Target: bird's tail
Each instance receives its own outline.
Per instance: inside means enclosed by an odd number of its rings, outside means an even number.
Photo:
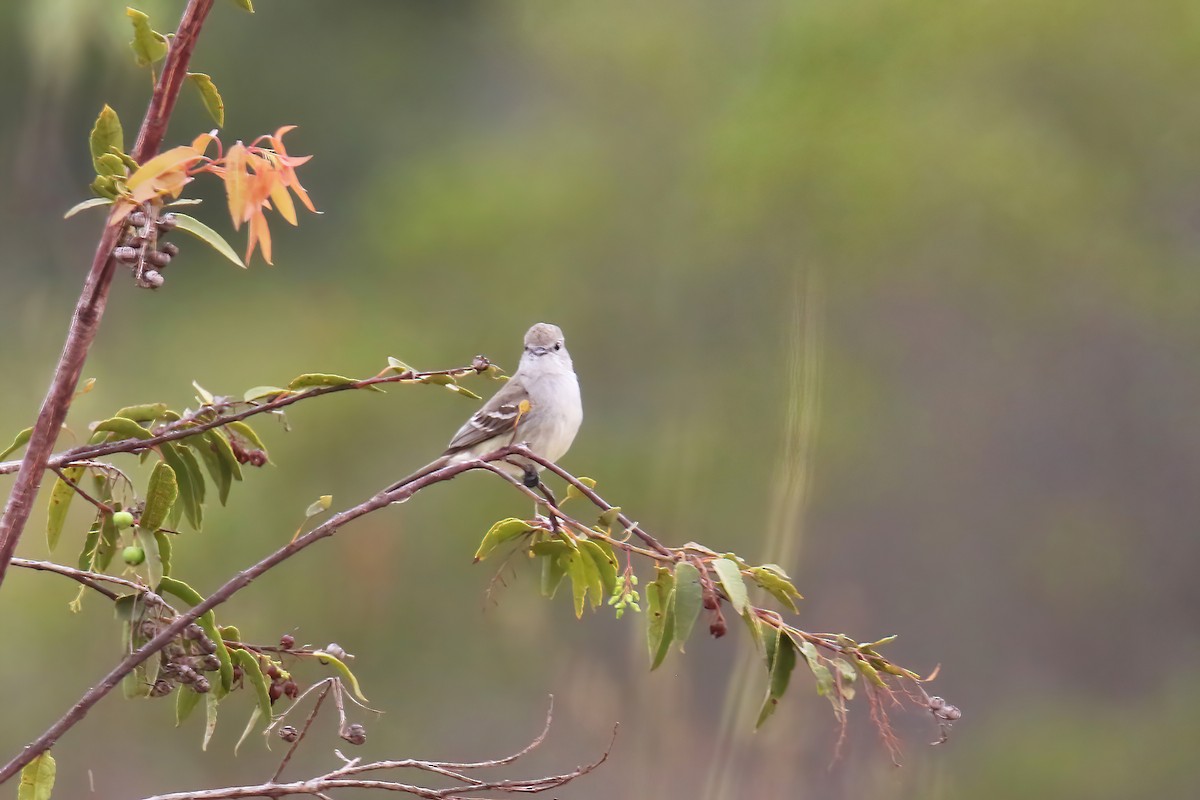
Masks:
[[[409,475],[399,481],[395,482],[384,491],[388,493],[393,492],[447,465],[450,459],[450,455],[445,455],[433,461]]]

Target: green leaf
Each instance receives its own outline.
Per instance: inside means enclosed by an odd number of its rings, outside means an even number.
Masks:
[[[818,694],[829,698],[835,709],[840,708],[841,702],[836,693],[833,675],[823,661],[814,644],[808,640],[802,639],[795,643],[803,655],[816,681]]]
[[[296,390],[321,386],[338,386],[357,383],[354,379],[334,374],[312,373],[301,375],[292,380],[288,385],[287,389]]]
[[[241,746],[263,717],[263,713],[257,704],[252,710],[250,717],[245,727],[234,748],[235,757]]]
[[[181,213],[175,212],[177,228],[203,241],[232,263],[241,268],[245,269],[246,265],[225,239],[218,232],[191,216]]]
[[[200,73],[188,73],[186,78],[197,88],[204,106],[218,127],[224,127],[224,103],[217,88],[208,74]]]
[[[456,383],[455,384],[447,385],[447,389],[453,391],[462,396],[475,400],[482,400],[481,396],[464,387]]]
[[[244,393],[244,401],[251,402],[266,398],[273,398],[282,394],[290,394],[289,390],[278,387],[265,385],[253,387]]]
[[[113,153],[107,153],[94,160],[96,165],[98,176],[111,176],[119,179],[124,177],[126,173],[125,163],[120,156]]]
[[[873,665],[863,660],[855,659],[854,665],[867,681],[880,688],[888,688],[885,681]]]
[[[79,569],[90,572],[93,568],[103,526],[102,519],[103,515],[92,524],[87,535],[77,563]]]
[[[565,559],[566,573],[571,577],[574,608],[576,617],[581,619],[584,608],[585,602],[590,586],[591,577],[586,565],[591,565],[593,572],[595,568],[590,559],[577,551],[572,551]],[[597,573],[596,578],[598,584],[599,578]]]
[[[93,433],[108,432],[114,433],[116,437],[107,437],[112,440],[129,439],[135,438],[140,439],[147,439],[152,437],[153,433],[130,418],[123,416],[117,416],[112,418],[98,422],[93,429]]]
[[[226,424],[224,427],[248,442],[256,449],[261,450],[265,455],[267,452],[267,448],[255,431],[247,424],[241,421],[235,421]]]
[[[255,13],[252,5],[252,0],[232,0],[232,2],[240,8],[250,13]]]
[[[215,453],[229,471],[232,478],[238,481],[243,481],[243,475],[240,464],[230,443],[222,433],[215,429],[210,429],[205,435]]]
[[[146,492],[144,509],[140,518],[140,526],[152,531],[160,528],[178,497],[179,492],[176,473],[169,465],[160,461],[155,466],[150,478]]]
[[[124,418],[140,423],[152,421],[164,415],[167,411],[167,407],[165,403],[151,403],[125,407],[120,409],[114,413],[113,417],[118,418]]]
[[[565,497],[563,503],[576,497],[585,497],[574,484],[568,484]],[[578,481],[589,488],[594,489],[597,483],[594,479],[587,477],[579,477]]]
[[[22,769],[17,795],[18,800],[50,800],[56,776],[56,763],[48,750],[41,753]]]
[[[210,476],[217,487],[221,504],[225,505],[231,485],[233,475],[229,466],[216,451],[216,447],[213,443],[214,437],[222,439],[221,435],[214,430],[210,430],[203,433],[185,438],[179,442],[193,449],[199,456]],[[227,448],[229,442],[224,442]]]
[[[202,743],[202,750],[207,750],[207,747],[214,733],[217,722],[218,700],[216,693],[211,691],[205,695],[206,707],[206,725]]]
[[[796,663],[795,649],[790,638],[774,628],[770,639],[772,646],[767,650],[770,654],[769,663],[769,681],[766,697],[760,711],[755,727],[760,727],[774,712],[780,699],[786,691],[791,673]]]
[[[0,460],[5,458],[28,443],[34,428],[30,427],[18,433],[11,444],[0,455]]]
[[[389,356],[388,358],[389,368],[397,374],[403,374],[406,372],[416,372],[416,370],[404,362]]]
[[[658,567],[656,580],[646,586],[646,595],[648,604],[647,619],[647,641],[652,671],[662,663],[669,649],[674,637],[674,575],[669,569]]]
[[[148,574],[150,586],[158,586],[165,574],[161,556],[159,550],[158,541],[152,529],[137,527],[136,532],[136,538],[139,544],[144,550],[146,558],[145,562]]]
[[[748,628],[757,648],[760,649],[765,649],[765,640],[762,628],[762,623],[751,608],[747,608],[741,616]]]
[[[795,613],[799,610],[794,599],[803,599],[802,596],[786,576],[782,576],[768,566],[752,567],[749,571],[754,581],[773,596],[782,604],[788,607]]]
[[[581,541],[580,548],[583,553],[591,558],[597,569],[604,596],[609,596],[615,591],[618,563],[610,545],[606,542],[588,539]]]
[[[846,700],[852,700],[855,694],[855,690],[853,683],[857,680],[858,674],[852,665],[844,659],[839,657],[830,660],[839,679],[839,690],[842,696]]]
[[[366,698],[362,693],[357,679],[345,663],[324,651],[318,650],[313,654],[318,658],[333,665],[336,670],[349,685],[354,695],[364,703],[368,702]]]
[[[103,515],[101,530],[101,534],[92,568],[98,571],[106,571],[116,553],[119,539],[119,531],[115,526],[110,515]]]
[[[683,653],[685,644],[691,633],[702,608],[703,592],[699,579],[699,571],[692,563],[682,562],[675,567],[675,619],[674,638],[679,644],[681,653]]]
[[[131,20],[134,30],[134,38],[130,43],[137,65],[141,67],[147,66],[160,60],[167,54],[168,48],[166,37],[150,28],[148,15],[133,8],[126,8],[126,14]]]
[[[618,518],[621,513],[621,507],[617,506],[613,506],[602,512],[598,519],[598,527],[610,533],[620,520]]]
[[[305,512],[306,519],[321,514],[328,510],[332,502],[332,495],[322,495],[315,501],[308,506]]]
[[[747,605],[747,590],[739,568],[736,562],[726,557],[711,560],[711,565],[717,574],[733,609],[737,614],[742,614]]]
[[[198,462],[188,449],[172,443],[164,443],[160,450],[164,460],[175,471],[179,492],[178,497],[179,505],[193,528],[198,530],[202,527],[203,516],[202,503],[204,498],[205,486]]]
[[[553,598],[566,573],[565,556],[571,549],[564,544],[561,551],[542,553],[542,568],[540,588],[542,595],[548,598]],[[540,545],[563,544],[556,542],[540,542],[533,549],[536,555]]]
[[[124,151],[122,125],[116,112],[106,104],[98,116],[89,137],[89,147],[95,168],[98,174],[106,174],[101,170],[100,159],[104,156],[112,154],[114,148],[119,152]],[[73,210],[81,210],[82,203]],[[123,168],[120,174],[124,174]]]
[[[534,528],[524,521],[516,518],[508,518],[496,522],[485,535],[473,559],[474,564],[484,559],[499,546],[534,530]]]
[[[176,697],[176,705],[175,710],[177,728],[185,721],[195,708],[201,698],[200,694],[185,686],[181,686],[177,688]]]
[[[161,531],[155,531],[154,535],[157,545],[158,554],[162,569],[162,576],[169,576],[171,573],[171,566],[173,547],[171,536]]]
[[[90,198],[74,205],[64,214],[63,219],[68,219],[80,212],[94,207],[112,205],[113,199],[106,197]]]
[[[271,719],[271,702],[269,694],[269,688],[261,668],[261,664],[256,656],[244,649],[237,649],[232,651],[235,662],[241,666],[244,675],[254,689],[259,709],[265,719]]]
[[[54,483],[49,500],[47,520],[47,542],[49,551],[53,551],[57,545],[61,535],[71,501],[75,494],[75,490],[67,483],[59,477]],[[77,484],[87,468],[81,467],[68,467],[62,470],[62,474],[68,479]]]

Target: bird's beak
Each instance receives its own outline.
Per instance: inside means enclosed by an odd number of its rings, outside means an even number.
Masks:
[[[534,355],[539,356],[546,355],[549,351],[547,347],[541,346],[535,346],[531,351]]]

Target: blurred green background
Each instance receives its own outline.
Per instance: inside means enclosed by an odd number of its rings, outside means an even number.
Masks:
[[[227,102],[227,143],[296,123],[289,149],[316,156],[300,175],[323,213],[293,229],[274,221],[276,266],[238,271],[189,239],[158,294],[119,278],[85,375],[99,380],[70,416],[75,435],[117,407],[137,402],[191,403],[190,381],[230,394],[313,370],[372,375],[390,354],[426,369],[464,364],[478,351],[513,369],[522,331],[542,319],[563,325],[582,381],[587,422],[564,466],[599,479],[603,492],[669,543],[698,540],[756,561],[783,560],[806,596],[799,624],[869,638],[899,633],[890,655],[921,672],[943,664],[933,687],[966,713],[947,746],[928,748],[935,729],[920,713],[896,712],[906,766],[895,770],[858,706],[841,759],[830,767],[837,730],[826,703],[799,672],[777,715],[757,734],[745,716],[764,688],[740,626],[719,643],[703,636],[648,675],[640,619],[574,618],[563,598],[546,603],[523,565],[488,599],[495,563],[470,564],[476,541],[497,517],[528,514],[527,503],[489,478],[471,474],[350,527],[257,582],[220,611],[253,641],[341,642],[382,718],[359,714],[371,737],[355,756],[488,759],[520,746],[539,728],[548,693],[557,697],[553,736],[517,773],[561,772],[602,752],[614,721],[623,726],[608,766],[560,792],[561,797],[1109,798],[1185,796],[1200,784],[1200,625],[1200,493],[1200,310],[1199,7],[1195,2],[860,0],[856,2],[260,2],[253,18],[218,2],[192,64],[213,77]],[[148,74],[133,67],[123,2],[20,0],[0,5],[1,270],[0,436],[30,425],[45,390],[101,223],[97,214],[61,221],[91,179],[85,136],[103,102],[118,109],[130,138],[146,105]],[[286,540],[317,494],[346,507],[431,458],[474,405],[432,387],[301,403],[288,415],[293,430],[264,426],[275,465],[256,472],[177,547],[183,577],[204,592]],[[254,743],[230,757],[250,704],[231,699],[209,752],[200,753],[201,720],[173,729],[173,704],[109,698],[57,746],[61,797],[124,797],[267,778],[280,756]],[[93,597],[74,615],[69,581],[15,569],[0,596],[0,755],[7,759],[110,667],[121,647],[111,612]],[[288,774],[299,777],[335,766],[333,723],[327,719]],[[168,138],[178,143],[211,126],[194,95],[183,95]],[[174,27],[182,2],[141,2],[160,31]],[[46,557],[40,510],[19,553]],[[227,232],[220,202],[198,215]],[[57,556],[71,562],[79,542],[69,531]],[[214,182],[198,180],[195,194],[217,199]]]

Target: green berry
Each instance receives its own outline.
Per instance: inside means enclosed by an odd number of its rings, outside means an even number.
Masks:
[[[134,519],[132,514],[127,511],[117,511],[112,516],[112,521],[115,527],[120,530],[126,529],[132,526]]]
[[[131,566],[137,566],[143,563],[145,559],[145,553],[142,547],[135,545],[125,547],[122,553],[122,557],[125,563]]]

